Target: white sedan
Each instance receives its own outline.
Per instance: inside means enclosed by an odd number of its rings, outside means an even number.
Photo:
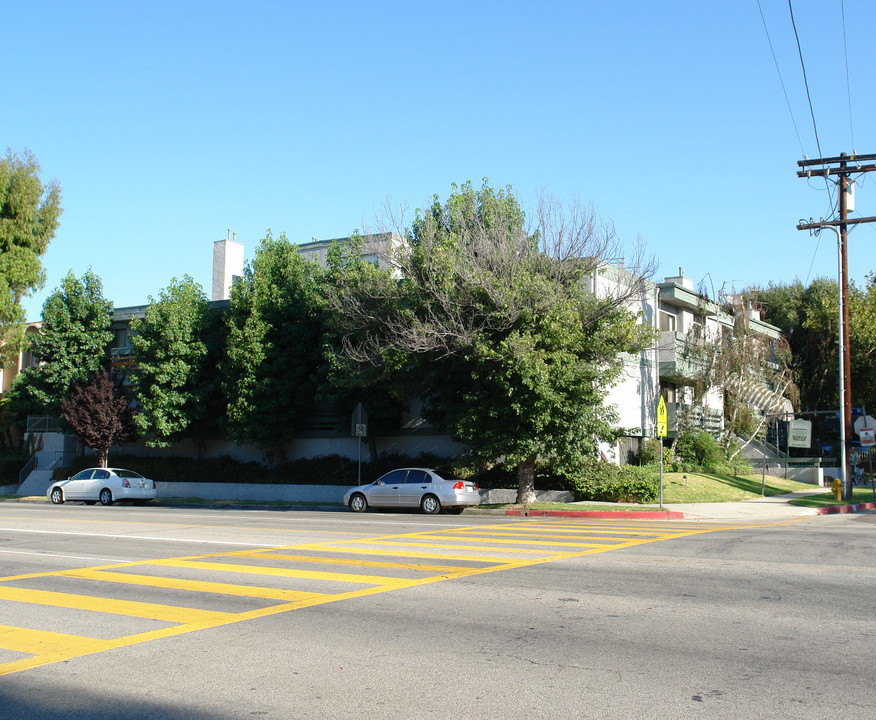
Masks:
[[[111,505],[114,501],[129,500],[137,504],[141,504],[157,497],[155,482],[133,471],[119,468],[88,468],[67,479],[55,482],[47,489],[47,495],[53,504],[61,504],[66,501],[82,501],[89,505],[99,502],[103,505]]]
[[[480,495],[477,483],[446,476],[433,469],[419,468],[404,468],[391,471],[370,484],[351,488],[344,496],[344,504],[356,512],[364,512],[369,506],[386,508],[419,507],[424,513],[433,514],[440,512],[444,508],[449,512],[458,513],[468,506],[474,506],[480,504]]]

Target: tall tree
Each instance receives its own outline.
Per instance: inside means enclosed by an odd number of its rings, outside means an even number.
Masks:
[[[44,184],[39,179],[40,166],[35,157],[27,151],[20,155],[7,150],[6,156],[0,159],[0,359],[4,364],[17,353],[22,337],[21,323],[25,320],[21,300],[43,286],[45,279],[41,258],[59,225],[61,193],[59,184],[54,180]]]
[[[130,436],[132,428],[132,412],[127,399],[117,384],[111,378],[107,371],[101,369],[89,382],[75,385],[70,395],[62,404],[62,414],[65,420],[77,435],[84,446],[97,451],[99,455],[99,467],[106,467],[109,449]]]
[[[677,431],[669,451],[674,454],[680,440],[696,419],[706,413],[710,398],[723,404],[724,420],[723,440],[725,455],[735,457],[744,446],[735,445],[739,436],[747,437],[749,442],[764,429],[769,413],[781,411],[787,396],[797,399],[787,342],[782,337],[773,338],[752,327],[750,315],[751,298],[722,294],[715,302],[703,296],[700,315],[704,318],[714,314],[716,322],[694,323],[686,334],[680,355],[685,368],[685,406],[678,414]]]
[[[48,297],[43,306],[41,331],[32,339],[32,351],[39,361],[38,365],[27,369],[16,378],[13,389],[18,407],[29,405],[47,414],[58,414],[63,400],[67,397],[74,385],[86,382],[108,363],[107,347],[112,337],[110,326],[112,321],[113,303],[103,297],[101,279],[89,269],[80,280],[70,271],[56,290]]]
[[[258,247],[254,260],[244,270],[244,275],[232,290],[230,309],[227,314],[228,336],[224,378],[224,391],[227,398],[229,428],[233,437],[240,442],[254,442],[280,460],[285,458],[284,443],[293,436],[296,424],[313,406],[317,389],[316,379],[321,365],[322,304],[318,278],[322,271],[319,265],[305,260],[283,234],[275,240],[269,231]]]
[[[219,428],[224,415],[221,396],[219,366],[224,345],[224,325],[218,311],[211,309],[203,289],[188,275],[181,281],[173,279],[157,300],[151,298],[144,318],[131,323],[131,345],[135,360],[131,373],[134,396],[139,403],[134,421],[139,432],[146,437],[146,444],[157,447],[168,446],[185,436],[200,440]]]
[[[574,206],[566,211],[553,201],[541,202],[535,227],[531,227],[511,188],[495,191],[485,182],[477,191],[470,183],[454,188],[445,204],[436,197],[428,211],[418,212],[411,227],[398,235],[387,258],[392,270],[362,278],[358,284],[336,287],[332,297],[335,321],[346,333],[340,356],[357,369],[372,372],[375,367],[391,372],[415,366],[430,422],[464,441],[483,464],[501,464],[516,470],[521,503],[534,500],[534,472],[537,459],[550,460],[558,472],[579,473],[587,457],[596,455],[598,439],[611,439],[617,414],[603,402],[607,389],[619,379],[621,352],[638,353],[652,342],[652,333],[627,306],[643,292],[643,273],[610,270],[606,262],[616,259],[621,246],[611,226],[600,222],[591,209]],[[605,289],[598,295],[591,289],[599,282]]]
[[[851,399],[854,406],[865,407],[871,416],[876,412],[876,276],[872,270],[868,275],[864,288],[852,283],[850,290],[849,306],[850,314],[850,337]]]
[[[824,277],[815,279],[805,288],[799,279],[789,284],[769,284],[767,288],[756,288],[750,293],[760,306],[763,318],[781,329],[789,344],[794,378],[800,391],[800,406],[802,410],[835,410],[838,404],[838,293],[836,281]],[[856,318],[850,317],[850,329],[856,325]]]

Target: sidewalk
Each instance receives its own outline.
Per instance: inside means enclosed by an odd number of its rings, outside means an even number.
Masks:
[[[664,503],[663,507],[666,512],[662,514],[658,511],[646,512],[612,511],[614,504],[588,501],[583,504],[591,507],[605,505],[606,512],[589,516],[621,519],[626,518],[630,519],[709,520],[727,522],[760,522],[779,521],[812,516],[822,513],[817,509],[800,507],[787,504],[790,499],[825,493],[825,488],[814,488],[794,493],[765,497],[736,502],[700,503]],[[533,511],[528,516],[555,517],[564,517],[575,516],[568,512],[560,511]]]
[[[787,494],[764,497],[738,502],[706,503],[674,504],[664,505],[666,508],[683,512],[685,520],[715,520],[735,522],[754,521],[752,522],[789,520],[797,518],[814,516],[820,513],[814,508],[805,508],[787,504],[790,499],[825,493],[824,487]]]

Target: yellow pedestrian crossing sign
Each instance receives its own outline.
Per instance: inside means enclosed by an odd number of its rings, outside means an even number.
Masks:
[[[657,431],[656,433],[658,437],[666,437],[668,433],[667,410],[665,400],[661,394],[657,408]]]

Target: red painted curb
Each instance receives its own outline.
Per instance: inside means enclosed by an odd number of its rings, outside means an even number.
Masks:
[[[677,511],[566,511],[532,510],[527,511],[509,509],[505,511],[506,516],[525,517],[570,517],[577,518],[654,519],[684,519],[684,513]]]
[[[817,514],[855,513],[870,510],[876,510],[876,502],[872,502],[868,503],[862,503],[839,506],[834,506],[817,508]]]

